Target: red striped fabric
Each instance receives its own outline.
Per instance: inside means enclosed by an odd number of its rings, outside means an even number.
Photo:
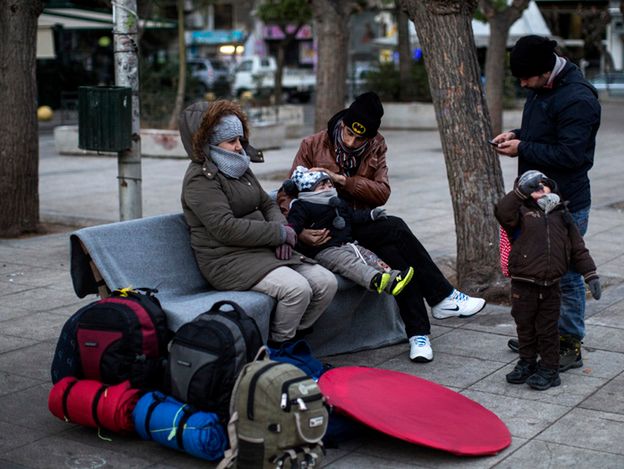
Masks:
[[[510,277],[508,269],[508,264],[509,256],[511,249],[511,244],[508,238],[506,231],[500,226],[500,264],[502,273],[506,277]]]

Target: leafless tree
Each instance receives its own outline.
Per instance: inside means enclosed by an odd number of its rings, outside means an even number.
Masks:
[[[462,289],[473,292],[482,291],[499,284],[501,280],[498,251],[499,229],[494,217],[494,205],[503,193],[503,180],[498,157],[485,141],[491,134],[488,111],[482,89],[471,21],[477,5],[477,0],[401,0],[410,18],[415,24],[424,58],[443,148],[454,213],[457,243],[457,267],[458,283]]]
[[[0,3],[0,110],[0,202],[0,237],[13,237],[25,232],[36,231],[39,220],[38,169],[38,127],[36,115],[37,102],[36,65],[37,19],[43,9],[43,2],[38,0],[5,0]]]
[[[510,28],[515,21],[521,17],[523,12],[529,4],[529,0],[514,0],[509,4],[496,0],[479,0],[479,5],[490,26],[490,32],[485,64],[486,90],[486,98],[490,115],[493,135],[498,135],[502,131],[503,99],[506,59],[506,51]]]

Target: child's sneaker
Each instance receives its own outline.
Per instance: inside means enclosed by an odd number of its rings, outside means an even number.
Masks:
[[[409,268],[403,271],[396,274],[392,280],[392,282],[387,285],[385,289],[386,293],[390,294],[395,296],[401,293],[405,287],[410,282],[412,278],[414,273],[414,269],[410,266]]]
[[[373,277],[370,285],[370,289],[375,291],[380,294],[386,290],[386,288],[390,285],[391,281],[391,275],[388,273],[382,273],[380,272]]]
[[[531,388],[538,390],[545,390],[551,387],[559,386],[561,382],[559,375],[559,370],[553,369],[544,368],[538,365],[536,372],[527,379],[526,382]]]
[[[409,337],[411,338],[409,339],[410,347],[410,360],[414,362],[429,362],[433,360],[433,353],[428,336],[422,335]]]
[[[528,378],[536,372],[537,368],[537,364],[535,360],[529,361],[524,359],[520,359],[511,372],[506,375],[506,379],[508,383],[515,384],[522,384],[526,382]]]
[[[454,317],[468,317],[477,313],[483,309],[486,303],[485,299],[479,298],[471,297],[455,289],[454,289],[452,293],[446,298],[431,308],[432,316],[436,319],[444,319]]]

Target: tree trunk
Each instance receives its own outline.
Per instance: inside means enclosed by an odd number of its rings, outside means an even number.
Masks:
[[[175,130],[178,126],[178,119],[184,105],[186,89],[186,45],[185,41],[184,10],[184,0],[177,0],[178,26],[178,49],[179,61],[178,80],[175,104],[168,125],[168,129]]]
[[[312,0],[314,18],[315,34],[317,38],[317,72],[315,115],[315,131],[321,130],[327,126],[327,122],[332,115],[345,107],[346,87],[349,31],[348,24],[351,6],[349,2],[337,0]]]
[[[490,28],[490,34],[486,56],[485,66],[486,88],[486,99],[491,120],[492,130],[492,136],[498,135],[503,130],[503,100],[506,62],[505,57],[510,24],[504,19],[498,16],[494,16],[489,22]]]
[[[491,134],[488,112],[482,90],[471,21],[477,0],[464,1],[434,0],[403,0],[410,17],[415,23],[423,53],[443,149],[454,212],[457,243],[457,279],[459,287],[470,292],[482,291],[501,280],[499,265],[499,229],[494,217],[494,205],[503,193],[503,180],[498,157],[486,142]]]
[[[274,76],[274,105],[279,106],[282,102],[282,84],[284,67],[285,57],[285,50],[289,41],[285,40],[281,40],[278,46],[276,65],[276,68]]]
[[[411,45],[410,40],[408,24],[409,19],[406,13],[401,9],[399,0],[395,0],[397,27],[399,62],[400,92],[400,101],[405,102],[409,102],[414,100],[416,84],[410,78],[410,71],[412,63]]]
[[[511,5],[499,11],[491,0],[480,0],[480,6],[489,23],[490,33],[485,64],[486,90],[486,98],[490,115],[492,128],[492,136],[497,135],[503,130],[503,104],[507,42],[511,25],[518,19],[529,4],[529,0],[514,0]]]
[[[13,0],[0,2],[0,186],[0,237],[14,237],[22,233],[36,231],[39,220],[38,171],[38,125],[36,116],[37,100],[36,73],[36,53],[37,19],[43,8],[43,2],[34,0],[24,1]]]

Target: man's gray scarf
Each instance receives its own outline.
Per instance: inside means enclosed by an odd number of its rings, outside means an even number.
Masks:
[[[557,75],[562,71],[565,66],[567,62],[566,59],[560,56],[556,56],[556,59],[554,67],[548,80],[547,83],[548,86],[552,85],[553,82]]]
[[[209,145],[209,151],[210,157],[219,170],[222,173],[231,178],[238,179],[246,172],[250,164],[250,158],[242,148],[240,153],[229,151],[217,146]]]

